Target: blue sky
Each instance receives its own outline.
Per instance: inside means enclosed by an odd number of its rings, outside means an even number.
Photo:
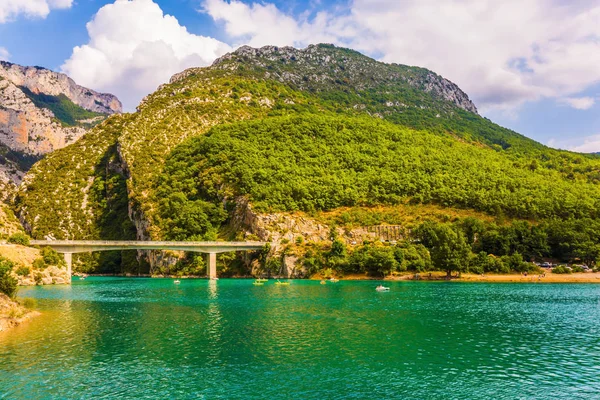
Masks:
[[[299,0],[295,1],[181,0],[3,0],[0,4],[0,57],[22,65],[38,65],[67,73],[82,85],[116,94],[129,110],[173,74],[188,67],[208,65],[217,57],[243,44],[258,46],[269,44],[303,47],[311,43],[328,42],[350,47],[383,61],[427,67],[456,83],[469,94],[483,115],[502,125],[549,145],[581,151],[600,151],[600,1],[531,0],[524,2],[517,0],[441,0],[434,2],[411,0]]]

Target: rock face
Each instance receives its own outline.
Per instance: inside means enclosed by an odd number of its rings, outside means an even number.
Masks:
[[[477,109],[468,96],[457,85],[427,69],[402,65],[381,63],[352,50],[337,48],[331,45],[311,45],[304,49],[289,47],[265,46],[261,48],[242,46],[234,52],[226,54],[213,63],[212,68],[227,70],[236,70],[243,66],[246,70],[251,66],[264,69],[265,78],[275,79],[286,84],[291,84],[303,90],[320,91],[330,90],[335,86],[342,84],[355,90],[364,90],[373,89],[396,82],[409,85],[416,89],[433,95],[441,100],[448,101],[465,110],[477,114]],[[193,73],[198,69],[191,69],[172,76],[171,83],[178,82]]]
[[[121,112],[121,104],[115,96],[108,94],[102,94],[78,85],[66,75],[37,67],[25,67],[5,62],[0,62],[0,185],[5,186],[9,182],[18,184],[29,167],[43,155],[72,143],[82,136],[87,130],[111,114]]]
[[[56,96],[63,94],[75,104],[87,110],[104,114],[112,114],[122,112],[122,106],[120,101],[112,94],[99,93],[90,89],[77,85],[74,81],[65,74],[54,72],[44,68],[38,67],[26,67],[6,62],[0,62],[0,76],[11,82],[16,86],[25,87],[35,94],[43,93],[49,95]]]

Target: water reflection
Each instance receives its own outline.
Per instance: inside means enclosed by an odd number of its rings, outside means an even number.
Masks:
[[[600,383],[590,377],[600,370],[600,310],[597,306],[600,288],[592,285],[504,285],[410,282],[391,283],[391,293],[375,293],[373,282],[341,282],[335,285],[296,281],[289,287],[253,286],[250,280],[183,280],[179,286],[168,279],[135,279],[89,278],[70,287],[26,288],[19,295],[37,298],[42,316],[15,330],[0,334],[0,397],[21,398],[143,398],[204,397],[213,398],[369,398],[373,397],[444,398],[450,393],[457,398],[588,398],[600,392]]]

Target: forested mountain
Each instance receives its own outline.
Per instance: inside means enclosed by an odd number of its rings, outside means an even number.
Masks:
[[[464,269],[477,252],[512,258],[497,262],[480,257],[477,265],[490,264],[494,268],[522,269],[523,258],[580,258],[596,251],[597,235],[593,233],[600,214],[600,160],[595,156],[553,150],[481,117],[467,95],[454,84],[426,69],[378,62],[353,51],[328,45],[314,45],[302,50],[269,46],[259,49],[244,47],[215,61],[211,67],[186,70],[143,100],[136,113],[111,117],[68,148],[58,150],[34,165],[17,197],[17,210],[32,236],[76,239],[121,238],[192,240],[250,237],[273,241],[277,261],[260,263],[270,270],[283,259],[290,269],[308,274],[328,265],[350,273],[383,264],[378,273],[403,268],[426,268],[440,262],[440,243],[453,243],[446,254]],[[377,240],[367,226],[374,225],[401,225],[398,238],[408,241],[383,250],[360,243]],[[148,258],[153,271],[198,271],[197,259],[161,260],[154,254]],[[112,255],[109,270],[122,271],[139,269],[117,255]],[[423,217],[401,218],[409,208]],[[563,236],[549,229],[564,226]],[[97,261],[87,260],[87,268],[96,268]],[[234,260],[224,260],[233,270]],[[434,206],[436,215],[426,213]]]

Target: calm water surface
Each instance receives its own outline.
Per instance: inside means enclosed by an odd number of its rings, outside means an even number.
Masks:
[[[86,398],[335,399],[397,398],[434,399],[514,399],[521,398],[552,399],[600,398],[600,285],[503,284],[412,282],[392,282],[390,293],[375,293],[375,282],[345,282],[323,285],[313,281],[294,281],[290,287],[275,286],[272,281],[262,286],[253,286],[251,280],[183,280],[179,286],[167,279],[90,278],[67,286],[21,288],[18,296],[36,298],[41,316],[13,330],[0,334],[0,398],[23,399]]]

